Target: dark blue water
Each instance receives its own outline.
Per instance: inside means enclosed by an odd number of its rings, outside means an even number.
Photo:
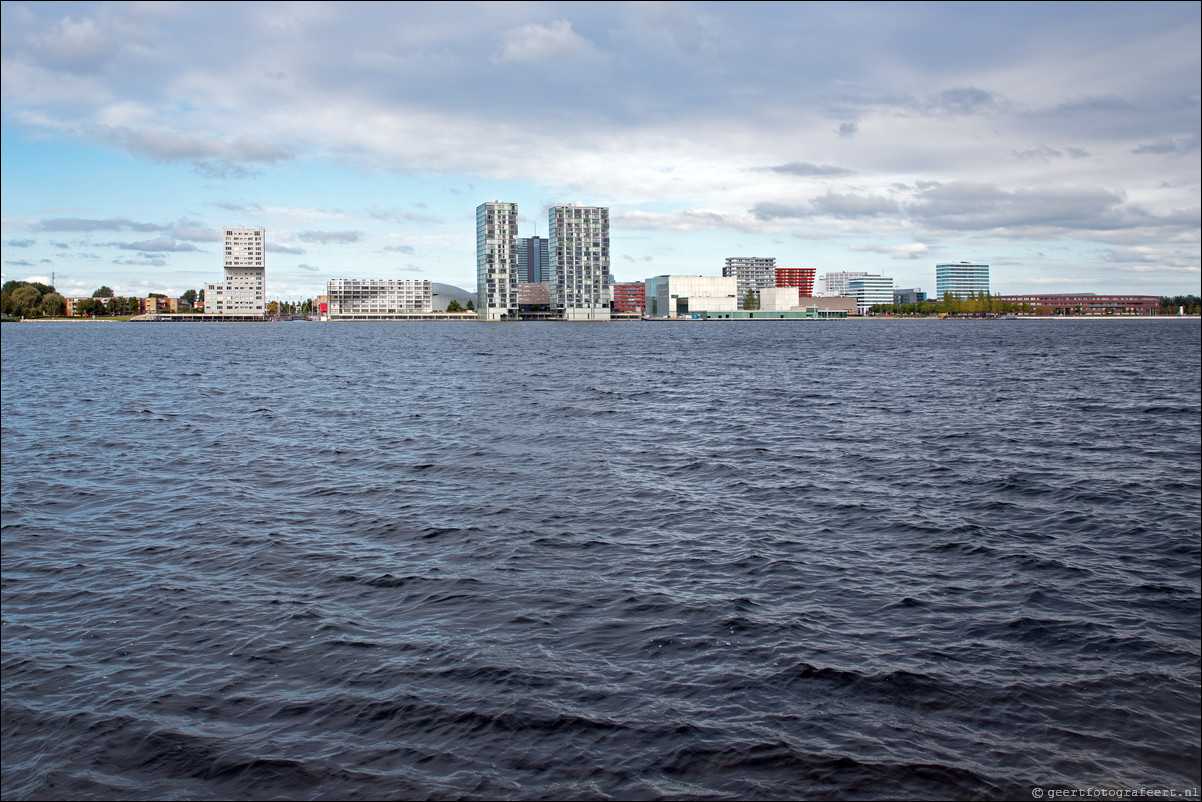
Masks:
[[[1031,799],[1036,788],[1165,789],[1196,798],[1200,772],[1200,329],[1198,320],[601,324],[19,324],[2,326],[3,790],[4,798]]]

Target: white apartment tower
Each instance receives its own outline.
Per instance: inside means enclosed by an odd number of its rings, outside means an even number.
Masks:
[[[742,309],[748,292],[776,286],[775,269],[776,271],[775,257],[727,257],[722,272],[723,277],[734,277],[737,283],[738,309]]]
[[[481,204],[476,211],[477,261],[477,309],[480,320],[517,320],[519,307],[517,293],[519,278],[518,239],[518,208],[516,203],[494,201]]]
[[[229,317],[262,318],[265,313],[265,231],[262,227],[252,228],[246,227],[234,228],[224,228],[224,274],[222,282],[205,285],[205,314]]]
[[[609,207],[581,206],[573,204],[548,208],[549,256],[551,279],[551,307],[567,320],[608,320],[611,299]]]

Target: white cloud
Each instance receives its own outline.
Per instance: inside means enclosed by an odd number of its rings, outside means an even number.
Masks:
[[[574,31],[570,22],[563,20],[557,20],[545,25],[534,23],[520,26],[504,31],[500,36],[500,44],[493,58],[494,62],[538,63],[599,57],[602,52],[592,43]]]

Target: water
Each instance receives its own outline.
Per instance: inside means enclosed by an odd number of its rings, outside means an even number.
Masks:
[[[1196,798],[1199,784],[1200,332],[1198,320],[601,324],[23,324],[2,326],[3,792],[4,798],[961,799],[1031,798],[1034,788],[1170,789]]]

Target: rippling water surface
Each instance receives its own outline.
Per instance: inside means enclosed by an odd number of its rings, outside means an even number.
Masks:
[[[2,326],[3,786],[4,798],[521,798],[702,799],[1031,798],[1033,788],[1196,789],[1199,785],[1200,331],[1198,320],[635,324],[23,324]]]

